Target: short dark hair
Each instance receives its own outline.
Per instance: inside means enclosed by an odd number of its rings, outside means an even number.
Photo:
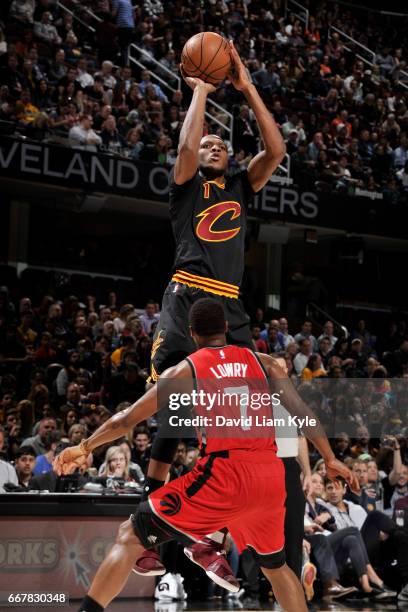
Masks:
[[[139,434],[147,435],[149,438],[150,440],[151,436],[150,432],[148,428],[144,426],[139,426],[135,428],[133,434],[133,438],[134,438]]]
[[[335,480],[339,482],[343,487],[343,489],[346,485],[347,484],[345,479],[342,477],[340,476],[335,479]],[[333,480],[327,477],[325,477],[324,480],[324,484],[325,488],[328,484],[333,484]]]
[[[19,459],[23,456],[28,455],[35,457],[37,456],[37,454],[35,450],[32,446],[28,445],[24,445],[26,446],[21,446],[15,453],[15,459]]]
[[[212,298],[201,298],[190,307],[189,320],[192,330],[200,336],[209,336],[224,333],[225,331],[225,317],[223,307],[219,302]]]

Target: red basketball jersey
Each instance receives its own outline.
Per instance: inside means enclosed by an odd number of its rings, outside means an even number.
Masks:
[[[276,452],[275,435],[273,424],[273,413],[271,393],[265,371],[254,353],[246,348],[229,345],[228,346],[203,348],[192,354],[187,358],[193,370],[198,401],[194,406],[195,414],[201,417],[199,430],[207,454],[222,450],[241,449],[253,451],[271,451]]]

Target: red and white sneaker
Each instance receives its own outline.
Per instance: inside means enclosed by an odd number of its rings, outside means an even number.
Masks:
[[[240,588],[240,584],[235,577],[231,568],[227,561],[222,545],[206,537],[201,541],[184,548],[185,555],[194,563],[200,566],[206,573],[209,578],[218,585],[231,592],[238,592]]]
[[[161,576],[166,574],[166,568],[162,563],[159,555],[156,551],[152,550],[145,550],[141,556],[137,559],[133,568],[132,569],[133,572],[139,575],[148,576]]]

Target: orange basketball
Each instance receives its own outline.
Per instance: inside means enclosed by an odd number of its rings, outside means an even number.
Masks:
[[[186,42],[182,51],[181,59],[182,67],[186,75],[199,78],[216,86],[218,86],[226,77],[231,67],[231,60],[230,49],[228,41],[217,33],[211,32],[205,32],[194,35]]]

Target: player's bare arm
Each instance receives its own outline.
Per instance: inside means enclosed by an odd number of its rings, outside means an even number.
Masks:
[[[306,495],[308,494],[311,488],[312,483],[311,479],[312,475],[310,463],[309,454],[308,444],[306,438],[300,435],[299,440],[298,455],[297,460],[301,468],[302,473],[303,477],[302,482],[302,488]]]
[[[182,71],[183,77],[188,86],[193,90],[193,96],[180,133],[178,150],[178,154],[174,168],[174,180],[176,184],[182,184],[191,179],[197,171],[198,165],[198,154],[200,143],[202,137],[206,103],[208,94],[217,90],[214,86],[201,80],[201,79],[185,76]]]
[[[248,176],[252,189],[256,192],[260,190],[267,182],[282,160],[286,152],[286,147],[280,132],[271,114],[266,107],[257,91],[256,87],[250,80],[246,69],[231,40],[230,45],[234,70],[229,76],[235,88],[243,93],[246,98],[249,105],[254,112],[264,145],[264,150],[257,154],[251,161],[248,167]]]
[[[305,404],[297,392],[293,384],[275,359],[268,355],[257,353],[258,357],[262,363],[266,371],[268,377],[272,392],[281,394],[282,402],[288,412],[293,415],[302,418],[307,417],[305,424],[302,429],[305,435],[314,445],[321,455],[325,462],[328,477],[334,479],[338,476],[343,477],[353,491],[359,491],[359,485],[356,477],[343,463],[336,459],[334,454],[330,446],[327,436],[323,427],[319,420],[312,410]]]
[[[186,361],[182,361],[178,365],[168,369],[161,375],[160,384],[153,387],[141,398],[126,409],[114,415],[101,426],[88,438],[83,440],[79,445],[65,449],[54,461],[53,468],[58,475],[65,475],[71,473],[78,468],[87,467],[87,459],[92,451],[100,446],[116,440],[124,435],[139,423],[150,417],[167,404],[169,395],[174,389],[173,381],[177,380],[178,387],[182,386],[186,393],[192,390],[191,368]]]

